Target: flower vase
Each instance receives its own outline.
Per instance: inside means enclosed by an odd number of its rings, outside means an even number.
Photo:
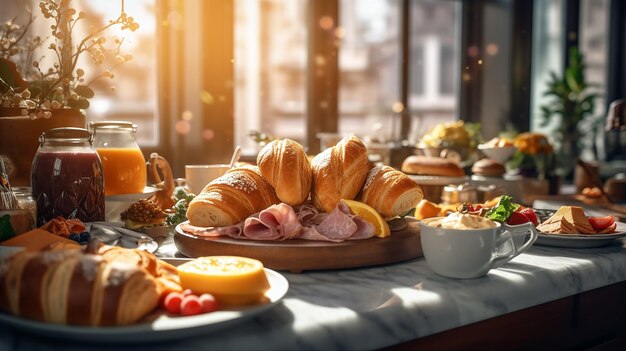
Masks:
[[[53,110],[52,118],[46,119],[36,119],[32,120],[27,116],[21,116],[21,108],[0,107],[0,156],[2,156],[6,164],[10,182],[12,186],[30,186],[31,167],[34,156],[39,146],[39,138],[42,133],[54,128],[65,127],[74,127],[85,128],[85,117],[79,110],[73,109],[63,109]]]

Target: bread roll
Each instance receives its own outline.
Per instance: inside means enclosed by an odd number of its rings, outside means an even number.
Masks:
[[[168,288],[176,286],[175,290],[181,291],[177,276],[160,276],[159,261],[153,255],[130,249],[115,248],[128,253],[127,257],[134,257],[129,261],[124,259],[125,255],[118,255],[113,259],[98,251],[91,253],[82,248],[65,248],[34,252],[19,252],[0,265],[0,309],[19,316],[40,321],[64,324],[88,326],[107,326],[132,324],[145,316],[157,306],[162,295],[165,291],[158,278],[170,279]],[[153,274],[145,270],[144,266],[155,267]],[[145,257],[138,261],[139,256]],[[103,246],[105,252],[109,249]]]
[[[402,165],[402,171],[411,174],[436,176],[459,177],[465,176],[465,172],[455,163],[443,158],[413,155],[405,159]]]
[[[472,167],[472,173],[482,176],[487,177],[501,177],[505,172],[505,167],[501,164],[491,159],[485,158],[474,163]]]
[[[310,193],[312,172],[310,162],[302,146],[298,143],[289,139],[275,140],[266,145],[260,152],[257,158],[257,162],[261,175],[274,187],[277,196],[281,201],[290,205],[297,205],[302,203],[308,199]]]
[[[405,213],[416,206],[423,199],[423,193],[421,188],[415,181],[405,174],[388,166],[377,166],[369,170],[365,184],[357,199],[372,207],[386,219],[389,219]]]
[[[239,223],[252,214],[263,210],[272,205],[280,202],[272,186],[261,175],[256,166],[244,166],[229,170],[222,176],[214,180],[205,187],[200,194],[190,202],[187,212],[187,216],[191,225],[202,227],[218,227],[227,226]]]
[[[311,195],[314,206],[326,212],[331,212],[336,206],[340,199],[354,199],[357,194],[361,189],[365,181],[369,169],[368,164],[367,149],[361,140],[355,137],[346,137],[340,141],[337,145],[327,149],[313,158],[312,163],[313,177]]]

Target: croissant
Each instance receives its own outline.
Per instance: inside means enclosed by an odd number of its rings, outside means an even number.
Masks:
[[[340,141],[337,145],[327,149],[313,158],[312,163],[313,178],[312,183],[311,196],[314,206],[326,212],[331,212],[336,206],[340,199],[354,199],[364,184],[368,170],[368,164],[367,149],[361,140],[355,137],[346,137]]]
[[[260,152],[257,158],[257,162],[261,175],[274,187],[277,196],[281,201],[290,205],[297,205],[302,203],[308,199],[311,186],[311,167],[310,162],[304,150],[300,144],[290,139],[275,140],[266,145]]]
[[[116,248],[112,252],[118,252],[112,260],[108,245],[93,251],[66,247],[38,252],[21,252],[12,256],[0,266],[0,309],[19,316],[40,321],[72,325],[95,326],[129,325],[136,322],[150,312],[157,306],[162,295],[167,289],[182,290],[178,282],[178,277],[164,274],[171,271],[169,265],[158,261],[153,255],[130,249]],[[154,267],[155,276],[145,270],[142,266]],[[168,280],[167,287],[157,279]]]
[[[389,166],[376,166],[369,171],[364,185],[360,193],[358,194],[357,199],[372,207],[386,219],[392,218],[405,213],[416,206],[420,202],[423,197],[423,193],[421,187],[412,179],[404,173]]]
[[[214,227],[227,226],[239,223],[252,214],[263,210],[272,205],[280,202],[273,188],[261,175],[257,166],[245,166],[231,169],[222,176],[214,180],[205,187],[200,194],[190,202],[187,213],[190,225],[204,227]]]

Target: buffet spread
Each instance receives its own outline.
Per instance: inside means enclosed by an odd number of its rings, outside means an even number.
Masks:
[[[25,217],[12,198],[10,185],[6,181],[3,190],[3,226],[1,248],[15,248],[0,261],[0,307],[6,321],[24,320],[89,328],[151,325],[163,318],[174,320],[200,315],[218,315],[238,311],[253,315],[277,304],[287,294],[288,282],[274,270],[301,272],[379,266],[425,257],[428,266],[443,279],[471,279],[483,277],[538,244],[568,247],[572,238],[598,238],[588,247],[605,245],[626,235],[626,225],[611,217],[588,216],[581,206],[564,206],[555,211],[536,210],[508,195],[506,188],[482,190],[482,197],[472,185],[453,185],[468,182],[467,169],[476,175],[489,178],[503,177],[506,171],[503,164],[519,146],[539,153],[543,138],[525,135],[517,140],[495,139],[475,147],[489,157],[466,165],[465,153],[452,147],[431,155],[410,155],[398,170],[386,165],[370,163],[366,144],[352,135],[314,156],[307,155],[301,144],[289,139],[271,141],[259,152],[256,164],[235,165],[208,183],[197,196],[184,187],[172,188],[171,179],[160,182],[156,193],[140,192],[147,184],[132,180],[136,198],[118,215],[123,224],[104,221],[104,198],[118,194],[107,193],[105,184],[121,185],[124,181],[102,181],[113,174],[126,174],[109,166],[117,152],[110,150],[91,152],[87,140],[79,157],[90,165],[68,161],[77,155],[43,147],[33,167],[37,209],[27,230],[17,224]],[[172,236],[178,251],[191,259],[173,264],[143,249],[114,246],[104,240],[104,233],[132,236],[136,243]],[[50,131],[48,139],[89,138],[87,130]],[[57,184],[50,182],[50,161],[71,165]],[[436,129],[442,138],[449,133],[466,144],[472,140],[455,125]],[[89,187],[78,189],[68,185],[73,175],[89,180]],[[586,189],[586,196],[597,197],[597,190]],[[165,160],[154,157],[161,167],[169,168]],[[432,135],[425,139],[432,148],[435,139]],[[90,175],[75,169],[89,168]],[[55,186],[66,187],[57,194]],[[118,153],[126,161],[128,153]]]

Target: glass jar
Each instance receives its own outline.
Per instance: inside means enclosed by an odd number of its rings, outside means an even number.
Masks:
[[[131,122],[109,121],[102,122],[90,122],[89,127],[94,139],[93,144],[101,159],[104,172],[105,182],[105,195],[126,194],[134,194],[143,193],[147,182],[147,172],[145,159],[136,141],[136,134],[137,126]]]
[[[105,200],[104,195],[104,179],[100,159],[92,145],[92,135],[84,128],[56,128],[43,133],[39,138],[40,146],[34,157],[31,176],[32,195],[36,202],[37,222],[38,227],[58,216],[66,218],[77,218],[84,222],[103,221]]]
[[[32,224],[36,223],[36,203],[32,195],[32,191],[30,187],[13,187],[13,191],[17,199],[19,209],[28,211],[32,218]]]

